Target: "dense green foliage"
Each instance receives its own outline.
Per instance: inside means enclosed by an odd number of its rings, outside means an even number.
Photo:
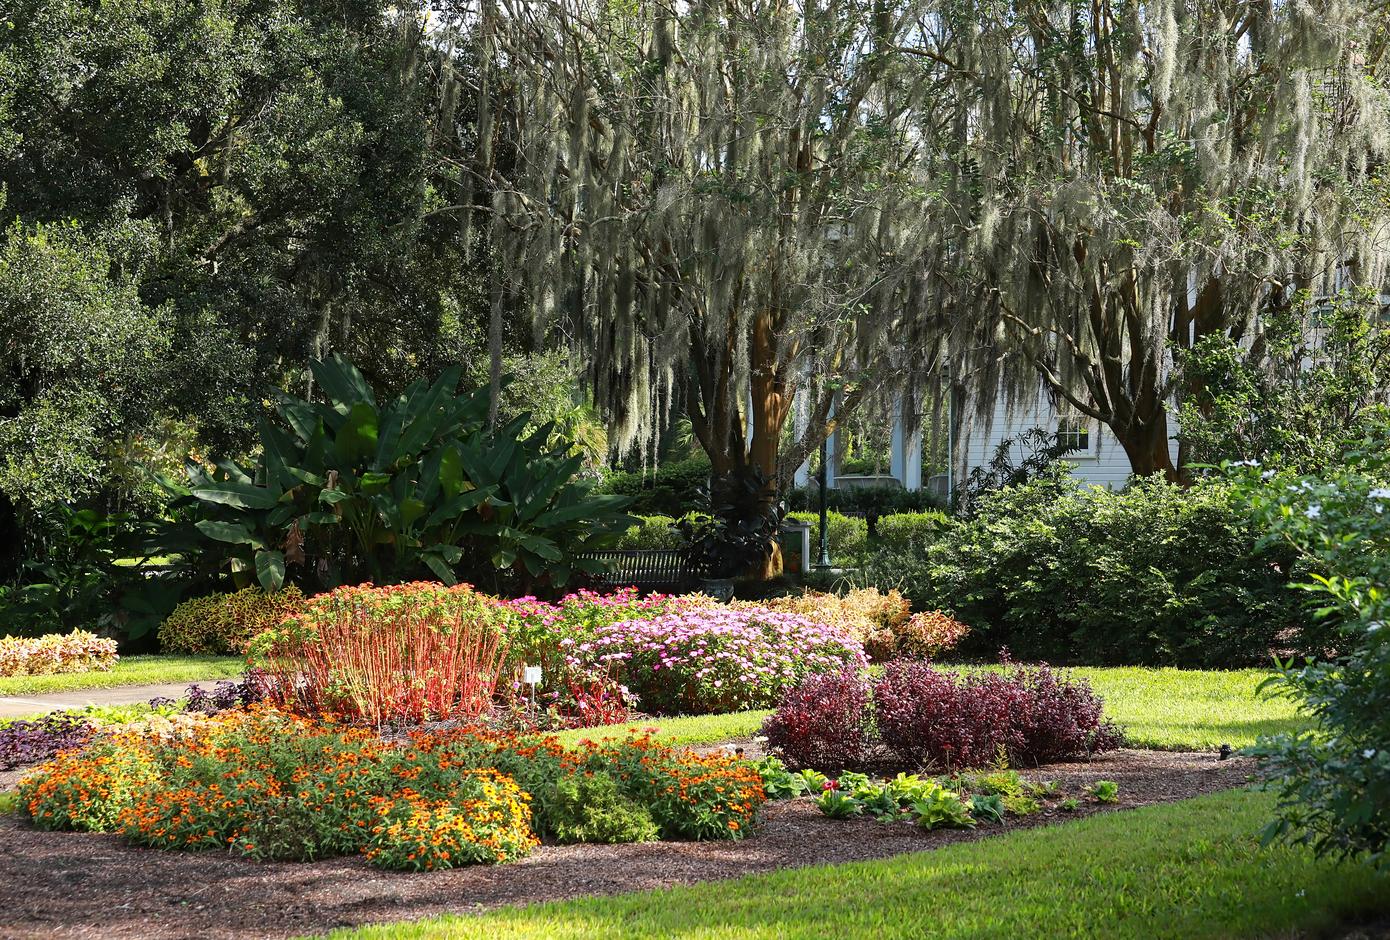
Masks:
[[[1390,331],[1374,291],[1348,291],[1315,305],[1299,303],[1291,309],[1271,311],[1264,321],[1259,343],[1249,350],[1222,333],[1204,338],[1182,357],[1181,378],[1193,391],[1182,403],[1179,438],[1189,463],[1258,460],[1262,466],[1287,468],[1312,474],[1338,463],[1342,442],[1374,418],[1378,407],[1390,403]]]
[[[1049,936],[1133,938],[1222,938],[1320,934],[1333,931],[1339,923],[1386,913],[1387,878],[1320,862],[1298,849],[1261,850],[1255,834],[1271,802],[1259,794],[1235,791],[1130,812],[1101,814],[1060,828],[1049,826],[882,860],[789,869],[740,879],[603,898],[587,898],[401,924],[342,929],[330,935],[337,940],[432,940],[455,938],[578,940],[598,935],[626,939],[693,934],[724,940],[762,940],[840,936],[973,938],[1035,935],[1043,923]]]
[[[433,383],[418,379],[399,396],[380,402],[360,371],[337,355],[312,367],[327,400],[314,402],[283,395],[278,406],[280,424],[261,424],[262,457],[250,472],[227,460],[212,471],[191,467],[189,487],[180,505],[196,517],[193,529],[218,549],[210,554],[242,584],[255,580],[272,592],[288,580],[316,590],[363,582],[387,584],[431,575],[451,584],[461,579],[488,585],[546,589],[564,585],[575,573],[596,571],[599,564],[582,553],[624,530],[631,519],[620,512],[623,497],[591,495],[573,479],[584,458],[566,445],[551,450],[549,424],[525,435],[526,414],[493,431],[487,428],[487,389],[458,392],[459,367],[448,368]]]
[[[1137,481],[1121,492],[1080,486],[1068,477],[1053,475],[985,497],[974,517],[957,525],[925,550],[884,551],[869,561],[865,575],[881,587],[901,587],[917,610],[948,610],[972,628],[961,649],[992,658],[1004,646],[1018,659],[1087,664],[1138,664],[1222,667],[1265,663],[1276,648],[1316,651],[1327,645],[1327,631],[1305,625],[1299,598],[1286,590],[1295,560],[1289,550],[1261,541],[1262,531],[1227,485],[1209,481],[1185,490],[1156,478]]]
[[[941,511],[931,510],[927,511],[895,513],[881,516],[875,520],[874,530],[878,546],[888,549],[905,551],[911,549],[922,550],[946,534],[951,528],[951,518]]]
[[[631,550],[641,549],[650,550],[666,549],[671,550],[679,549],[682,544],[681,532],[676,527],[677,520],[669,516],[659,515],[637,517],[639,521],[634,525],[629,527],[618,539],[615,547]]]
[[[1320,855],[1365,856],[1381,866],[1390,862],[1390,633],[1390,451],[1390,425],[1382,422],[1371,435],[1344,448],[1339,466],[1316,477],[1275,478],[1276,486],[1263,485],[1251,470],[1246,482],[1258,513],[1273,527],[1270,539],[1288,543],[1307,559],[1311,576],[1300,586],[1313,593],[1318,615],[1335,630],[1334,655],[1301,663],[1289,660],[1267,686],[1293,699],[1315,726],[1302,734],[1265,740],[1255,749],[1279,798],[1279,818],[1270,832],[1308,842]]]
[[[699,494],[701,489],[709,487],[711,468],[708,460],[702,456],[664,464],[650,470],[629,472],[615,471],[605,476],[600,488],[602,492],[631,497],[633,501],[630,508],[635,514],[679,517],[698,508],[700,504]]]

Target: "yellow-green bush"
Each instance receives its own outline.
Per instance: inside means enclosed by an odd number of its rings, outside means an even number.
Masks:
[[[259,632],[277,626],[285,617],[300,611],[304,598],[298,588],[291,586],[274,593],[267,593],[258,588],[247,588],[230,594],[218,593],[189,600],[179,604],[159,628],[159,639],[163,651],[198,654],[241,654],[249,640]]]

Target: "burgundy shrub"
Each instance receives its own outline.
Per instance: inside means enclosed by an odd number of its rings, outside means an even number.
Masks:
[[[1118,728],[1103,719],[1101,704],[1087,682],[1059,675],[1046,666],[1009,666],[1003,673],[987,672],[966,676],[940,671],[922,662],[890,662],[872,688],[876,722],[883,743],[912,767],[933,766],[949,769],[987,765],[1003,757],[1012,765],[1038,764],[1114,748],[1123,740]]]
[[[1018,765],[1047,763],[1080,754],[1100,753],[1123,745],[1123,733],[1114,723],[1104,718],[1102,702],[1086,680],[1074,678],[1055,671],[1045,665],[1033,666],[1010,666],[1006,675],[1010,682],[1023,693],[1018,696],[1012,724],[1016,730],[1016,749],[1009,758]]]
[[[831,773],[860,764],[868,757],[872,744],[869,728],[869,686],[855,668],[847,668],[839,671],[811,675],[783,694],[777,710],[765,722],[761,731],[767,736],[769,748],[778,751],[790,766]]]

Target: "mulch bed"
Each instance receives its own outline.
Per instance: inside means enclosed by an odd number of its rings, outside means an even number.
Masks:
[[[807,865],[886,857],[977,839],[1020,828],[1057,823],[1094,813],[1178,800],[1242,785],[1254,767],[1246,759],[1217,760],[1216,754],[1126,751],[1109,753],[1090,762],[1052,765],[1026,776],[1059,781],[1070,794],[1101,778],[1119,782],[1120,802],[1111,808],[1087,804],[1077,813],[1046,812],[998,827],[927,832],[910,825],[826,819],[808,799],[767,805],[764,826],[755,837],[742,842],[545,846],[523,861],[501,866],[478,866],[421,874],[381,871],[354,857],[306,863],[259,863],[219,853],[168,852],[127,846],[118,836],[35,831],[13,816],[0,819],[0,938],[277,938],[320,932],[337,927],[484,910],[501,905],[651,889]]]

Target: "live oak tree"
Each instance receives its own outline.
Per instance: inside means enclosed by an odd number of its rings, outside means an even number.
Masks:
[[[539,328],[565,336],[583,356],[589,388],[612,422],[619,447],[643,446],[672,415],[687,415],[717,477],[762,480],[767,500],[830,428],[867,396],[924,369],[936,347],[921,341],[926,284],[920,259],[942,238],[935,225],[929,155],[923,146],[941,79],[903,48],[927,8],[916,2],[702,0],[615,5],[597,0],[503,3],[481,8],[494,92],[510,104],[491,125],[514,156],[508,172],[480,160],[474,174],[490,195],[491,241],[512,276],[507,290],[531,308]],[[810,401],[804,434],[785,434],[798,391]]]
[[[1112,429],[1137,474],[1181,475],[1169,451],[1168,406],[1201,390],[1178,384],[1172,355],[1219,336],[1259,357],[1262,321],[1345,290],[1383,291],[1390,252],[1390,103],[1385,66],[1390,10],[1385,2],[1094,0],[1055,2],[943,3],[924,23],[914,51],[951,82],[950,134],[936,149],[954,156],[956,211],[939,217],[953,228],[957,250],[938,268],[942,305],[956,307],[953,376],[981,392],[981,411],[988,412],[999,392],[1017,401],[1043,393]]]

